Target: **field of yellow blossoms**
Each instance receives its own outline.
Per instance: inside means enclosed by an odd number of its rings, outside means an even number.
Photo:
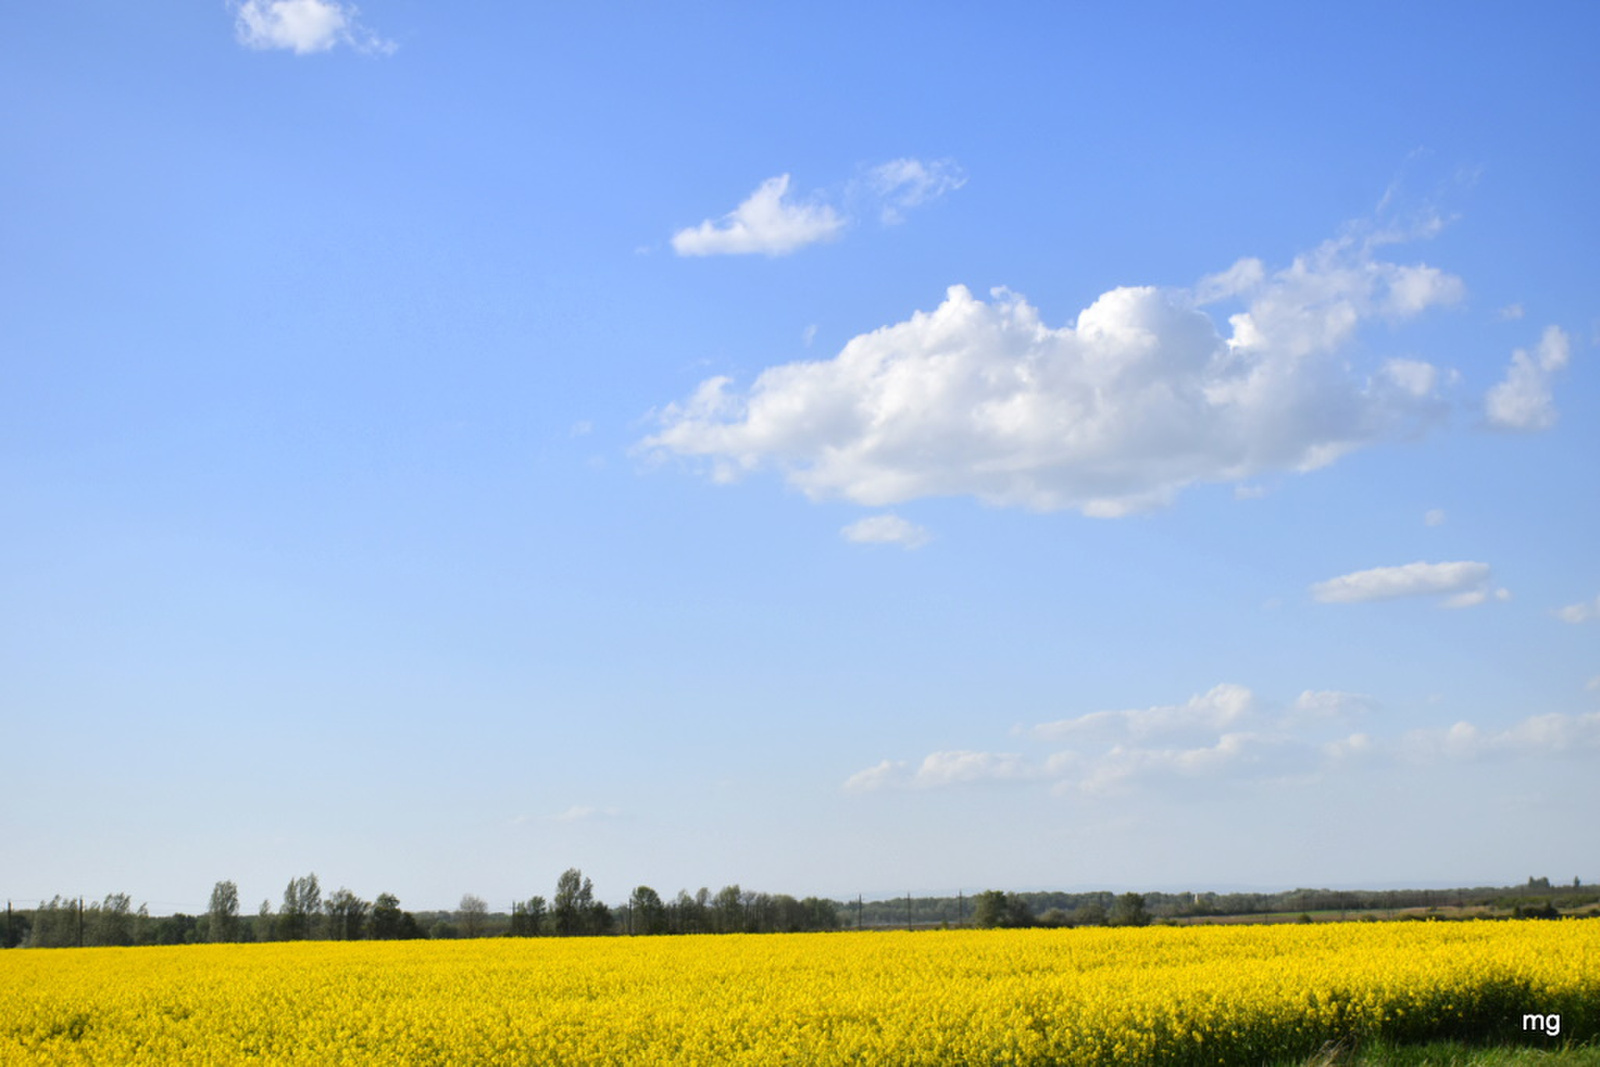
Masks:
[[[1313,1053],[1327,1041],[1380,1033],[1397,1042],[1442,1035],[1529,1042],[1521,1030],[1524,1013],[1560,1014],[1562,1039],[1592,1039],[1600,1028],[1600,921],[1354,924],[1161,928],[274,944],[0,951],[0,1064],[230,1063],[240,1061],[371,1064],[681,1064],[904,1065],[1200,1063],[1252,1064]]]

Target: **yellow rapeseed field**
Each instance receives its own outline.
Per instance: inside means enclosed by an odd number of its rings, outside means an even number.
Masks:
[[[1380,1033],[1399,1041],[1436,1035],[1521,1039],[1524,1013],[1560,1014],[1563,1039],[1593,1037],[1600,1014],[1600,922],[1353,924],[1168,928],[329,943],[0,952],[0,1064],[209,1063],[906,1065],[1204,1063],[1250,1064],[1313,1052],[1327,1041]]]

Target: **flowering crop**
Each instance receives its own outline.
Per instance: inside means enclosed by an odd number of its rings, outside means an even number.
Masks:
[[[232,1063],[521,1064],[973,1065],[977,1064],[1254,1063],[1311,1053],[1327,1041],[1380,1034],[1399,1041],[1438,1036],[1520,1039],[1523,1013],[1561,1013],[1564,1037],[1588,1038],[1600,1031],[1600,922],[1437,923],[610,938],[276,944],[0,952],[0,1064]]]

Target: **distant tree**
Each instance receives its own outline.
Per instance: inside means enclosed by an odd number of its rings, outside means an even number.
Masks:
[[[239,896],[237,886],[233,881],[220,881],[214,884],[207,914],[208,921],[207,940],[215,942],[231,942],[239,939]]]
[[[703,887],[693,897],[685,890],[680,890],[669,910],[669,921],[673,932],[685,934],[708,932],[708,912],[709,890]]]
[[[836,901],[811,896],[803,899],[800,903],[806,914],[805,929],[814,930],[834,930],[840,927],[841,922]]]
[[[594,902],[592,882],[583,876],[578,868],[569,868],[559,878],[552,908],[553,923],[556,934],[560,936],[573,936],[587,933]]]
[[[460,928],[442,918],[435,921],[429,929],[428,937],[434,939],[454,939],[460,937]]]
[[[641,935],[653,935],[662,934],[667,931],[667,910],[658,893],[650,886],[640,885],[633,891],[629,903],[633,933]]]
[[[369,931],[373,939],[391,940],[399,938],[400,934],[402,914],[397,897],[388,893],[380,893],[376,899],[373,906]]]
[[[476,938],[481,936],[485,927],[488,913],[487,903],[481,898],[469,893],[461,898],[457,913],[457,919],[464,937]]]
[[[134,916],[130,898],[127,894],[116,893],[108,895],[99,905],[91,906],[91,913],[86,922],[86,933],[85,944],[112,946],[127,946],[133,944],[133,928]]]
[[[715,932],[723,934],[742,931],[744,913],[742,892],[737,884],[724,886],[714,897],[711,904],[711,919]]]
[[[545,898],[536,894],[526,902],[513,905],[511,936],[543,936],[546,932],[546,926],[549,916]]]
[[[393,940],[422,938],[426,935],[413,915],[400,909],[398,900],[393,894],[383,893],[378,896],[372,908],[369,935],[373,939]]]
[[[257,912],[255,935],[257,941],[267,941],[276,940],[278,936],[277,925],[269,898],[263,900]]]
[[[1018,895],[997,890],[987,890],[973,898],[973,925],[980,928],[1020,928],[1034,925],[1034,916],[1026,901]]]
[[[1128,892],[1117,898],[1109,917],[1110,924],[1120,926],[1143,926],[1150,923],[1143,896],[1134,892]]]
[[[371,904],[342,887],[329,896],[324,906],[328,922],[328,935],[336,940],[354,940],[362,938]]]
[[[315,934],[315,923],[321,912],[321,891],[317,876],[313,873],[301,878],[291,880],[286,887],[278,918],[278,936],[284,940],[303,940]]]
[[[601,901],[593,901],[584,914],[583,923],[584,933],[591,936],[601,936],[613,933],[615,928],[615,917],[610,907]]]

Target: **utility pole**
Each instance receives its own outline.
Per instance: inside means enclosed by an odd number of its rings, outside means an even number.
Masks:
[[[958,907],[957,926],[961,925],[964,921],[964,898],[961,890],[958,890]]]

